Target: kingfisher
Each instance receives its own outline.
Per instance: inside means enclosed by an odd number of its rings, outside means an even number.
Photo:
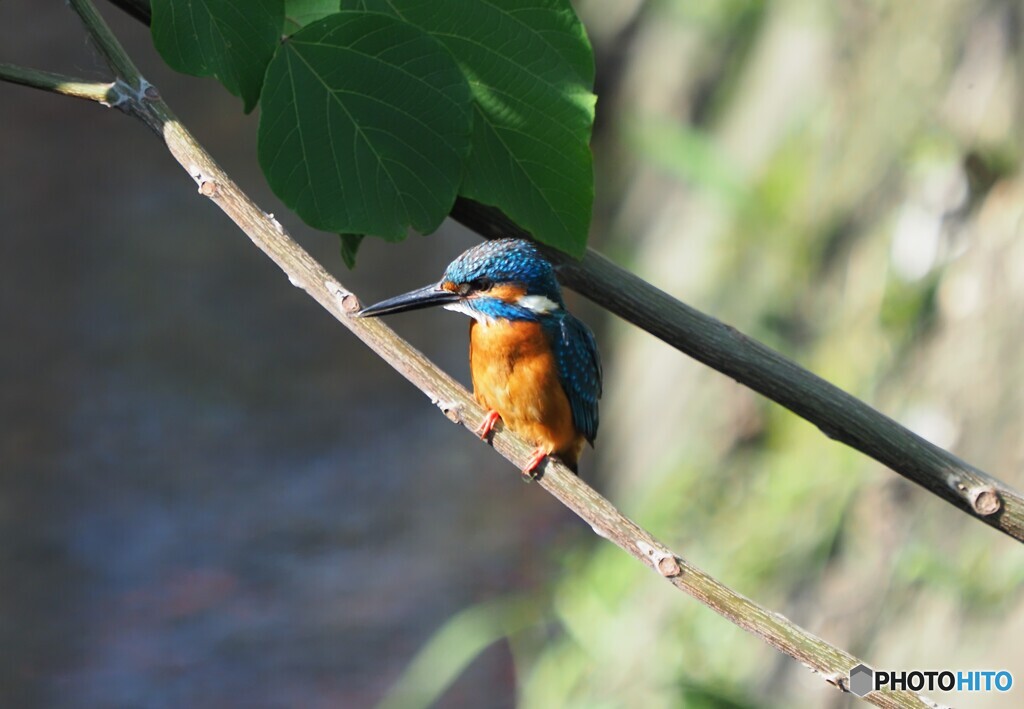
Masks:
[[[554,269],[529,240],[506,238],[488,241],[467,250],[449,264],[439,282],[371,305],[358,312],[359,317],[371,317],[437,306],[470,316],[469,359],[475,400],[489,412],[475,434],[485,440],[499,420],[537,447],[522,473],[531,480],[546,457],[554,454],[575,473],[584,442],[594,444],[598,427],[598,404],[602,391],[602,368],[595,339],[589,328],[566,310]]]

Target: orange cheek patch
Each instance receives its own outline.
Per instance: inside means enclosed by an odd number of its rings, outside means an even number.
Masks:
[[[488,297],[502,300],[509,303],[517,303],[519,299],[526,294],[526,289],[523,285],[514,283],[497,285],[493,287],[482,295]]]
[[[443,290],[454,293],[459,291],[458,285],[451,281],[445,281],[440,284],[440,288]]]

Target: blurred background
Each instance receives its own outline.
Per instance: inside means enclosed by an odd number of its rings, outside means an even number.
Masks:
[[[1,84],[0,204],[0,705],[30,707],[337,707],[438,705],[448,707],[839,707],[853,703],[800,666],[680,593],[589,529],[433,407],[295,287],[211,204],[145,128],[113,110]],[[598,184],[592,245],[657,286],[754,336],[1020,490],[1024,482],[1024,4],[1015,1],[581,0],[576,4],[597,51],[599,104],[594,143]],[[1024,685],[1024,548],[822,434],[812,426],[570,293],[570,306],[598,332],[607,383],[597,450],[585,458],[581,473],[632,518],[723,582],[881,669],[1009,669],[1017,681],[1011,695],[932,695],[946,704],[1019,707]],[[101,3],[115,30],[179,116],[249,193],[365,302],[435,280],[452,257],[478,240],[454,224],[396,246],[368,239],[352,274],[342,265],[335,238],[305,229],[268,191],[255,160],[256,120],[213,82],[174,75],[155,57],[145,28]],[[0,60],[100,79],[105,71],[65,3],[0,2]],[[442,366],[467,382],[466,321],[450,313],[420,312],[390,322]]]

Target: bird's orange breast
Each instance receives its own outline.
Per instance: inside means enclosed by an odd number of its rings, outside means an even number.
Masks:
[[[506,425],[531,442],[557,455],[571,467],[575,467],[585,440],[574,428],[570,404],[560,382],[555,356],[538,322],[498,320],[483,324],[473,321],[470,327],[470,364],[475,397],[482,406],[497,411]]]

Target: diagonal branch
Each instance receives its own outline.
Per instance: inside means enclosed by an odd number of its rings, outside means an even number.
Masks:
[[[917,435],[860,400],[809,371],[760,342],[710,316],[693,309],[590,249],[579,263],[556,251],[545,249],[550,259],[560,265],[560,279],[574,290],[695,359],[719,371],[785,407],[818,427],[826,435],[860,451],[968,514],[1020,541],[1024,541],[1024,496],[1006,484]],[[498,210],[460,197],[451,212],[451,217],[486,238],[513,236],[533,238]],[[145,23],[150,21],[149,0],[109,0]]]
[[[428,396],[453,421],[471,430],[480,424],[485,414],[465,389],[380,321],[352,318],[360,302],[289,236],[278,220],[263,212],[230,178],[184,128],[154,90],[127,94],[125,111],[141,119],[163,139],[169,151],[199,185],[199,193],[213,200],[287,275],[291,283],[303,289],[380,356]],[[595,533],[611,541],[652,568],[677,587],[741,627],[763,638],[766,642],[802,662],[842,691],[848,691],[847,672],[861,661],[737,593],[679,557],[625,516],[560,462],[549,460],[544,467],[540,484],[592,527]],[[71,0],[94,40],[107,43],[103,51],[113,67],[132,64],[88,0]],[[524,466],[533,448],[509,430],[498,430],[493,440],[494,449],[518,467]],[[866,700],[881,707],[919,707],[935,705],[917,693],[885,691],[869,693]],[[137,86],[145,85],[140,76]]]

